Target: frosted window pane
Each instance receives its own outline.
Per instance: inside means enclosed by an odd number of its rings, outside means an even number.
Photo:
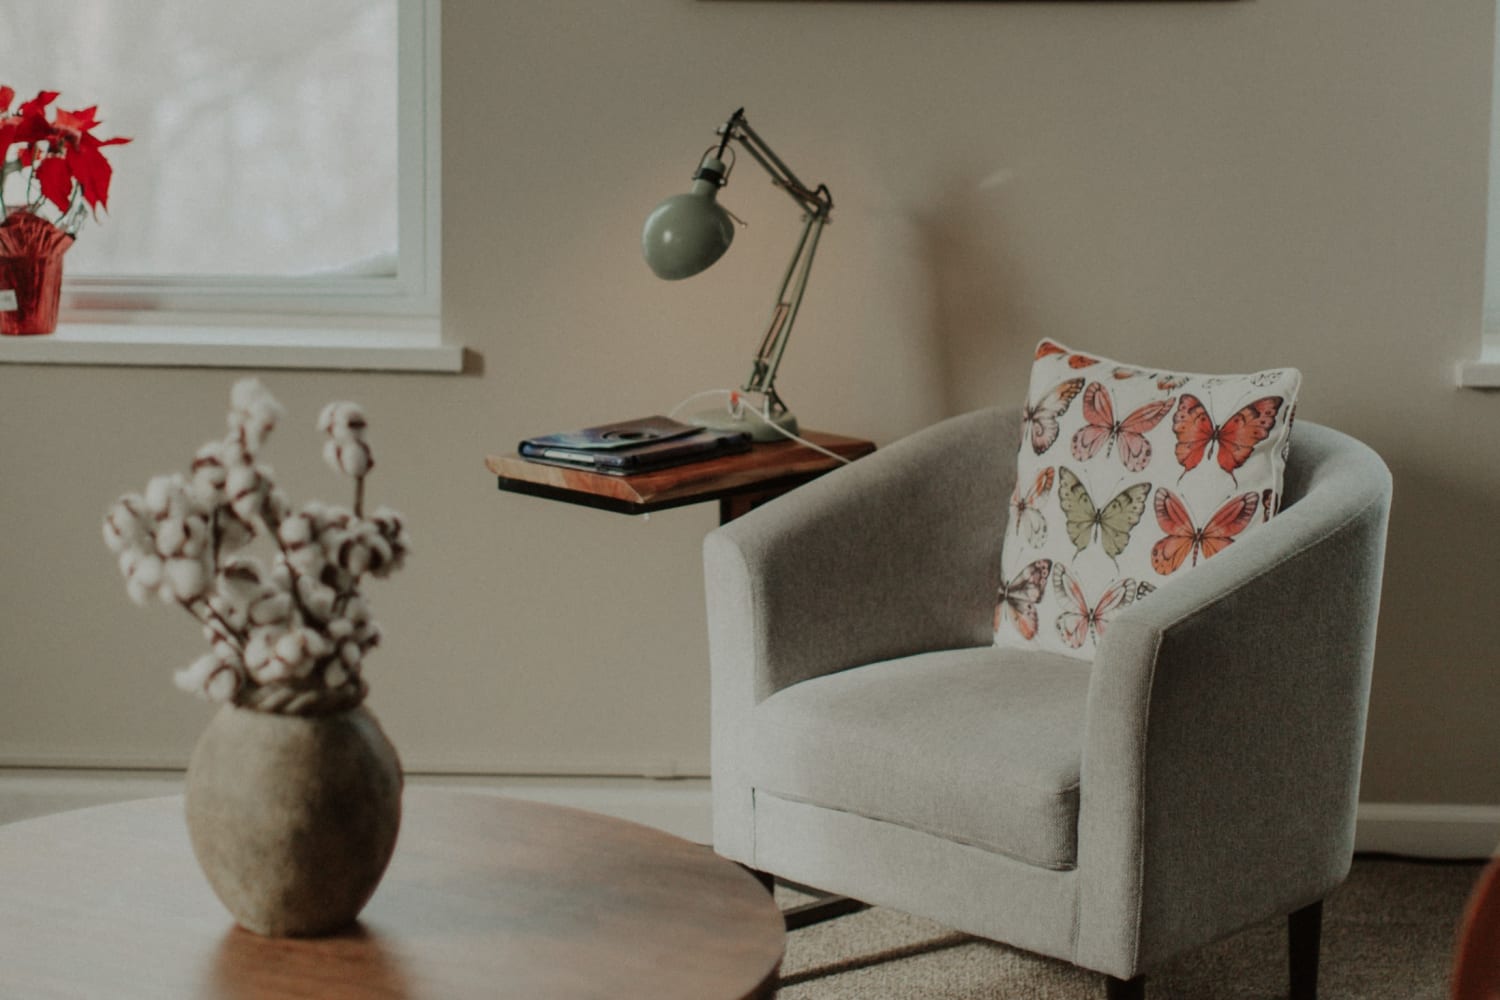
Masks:
[[[71,276],[220,276],[285,277],[342,274],[395,274],[397,242],[397,0],[155,0],[0,0],[0,82],[14,86],[21,101],[44,89],[62,91],[57,106],[72,109],[98,104],[103,122],[96,136],[131,135],[134,143],[105,150],[114,168],[107,218],[86,223],[67,259]]]

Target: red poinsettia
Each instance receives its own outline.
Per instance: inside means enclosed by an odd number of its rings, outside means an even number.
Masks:
[[[80,195],[85,205],[95,212],[106,207],[112,171],[101,148],[130,142],[130,138],[99,139],[92,132],[100,124],[95,106],[73,111],[56,108],[49,122],[46,111],[60,92],[43,91],[11,111],[15,90],[0,84],[0,189],[9,173],[29,171],[27,210],[39,209],[44,201],[51,203],[66,220]],[[14,159],[11,155],[12,147],[19,147]],[[31,194],[33,182],[37,193]]]

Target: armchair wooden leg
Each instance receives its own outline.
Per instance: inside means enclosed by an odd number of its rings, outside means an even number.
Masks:
[[[813,901],[795,906],[783,911],[786,930],[793,931],[838,917],[868,909],[870,904],[847,897],[824,894],[818,894],[818,890],[790,882],[791,888],[817,896]],[[742,868],[757,879],[768,892],[774,895],[777,878],[772,874],[741,864]]]
[[[1318,901],[1291,914],[1288,919],[1288,940],[1290,1000],[1316,1000],[1322,917],[1322,901]]]
[[[1145,1000],[1145,977],[1139,975],[1129,980],[1121,980],[1114,977],[1107,977],[1106,990],[1106,1000]]]

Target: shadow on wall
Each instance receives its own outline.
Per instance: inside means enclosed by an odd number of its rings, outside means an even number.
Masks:
[[[1029,302],[1025,259],[1000,210],[1012,172],[1004,167],[982,177],[951,177],[938,186],[939,194],[915,220],[922,267],[926,269],[931,295],[929,328],[936,332],[946,413],[957,413],[989,405],[1021,405],[1029,372],[1033,342],[1028,331],[1036,328]]]

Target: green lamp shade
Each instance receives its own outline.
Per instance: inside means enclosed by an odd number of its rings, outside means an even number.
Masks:
[[[642,248],[646,262],[659,278],[677,280],[693,276],[715,263],[730,246],[734,234],[732,221],[728,213],[716,200],[718,185],[710,180],[696,178],[689,192],[670,196],[654,209],[647,218],[642,233]]]

